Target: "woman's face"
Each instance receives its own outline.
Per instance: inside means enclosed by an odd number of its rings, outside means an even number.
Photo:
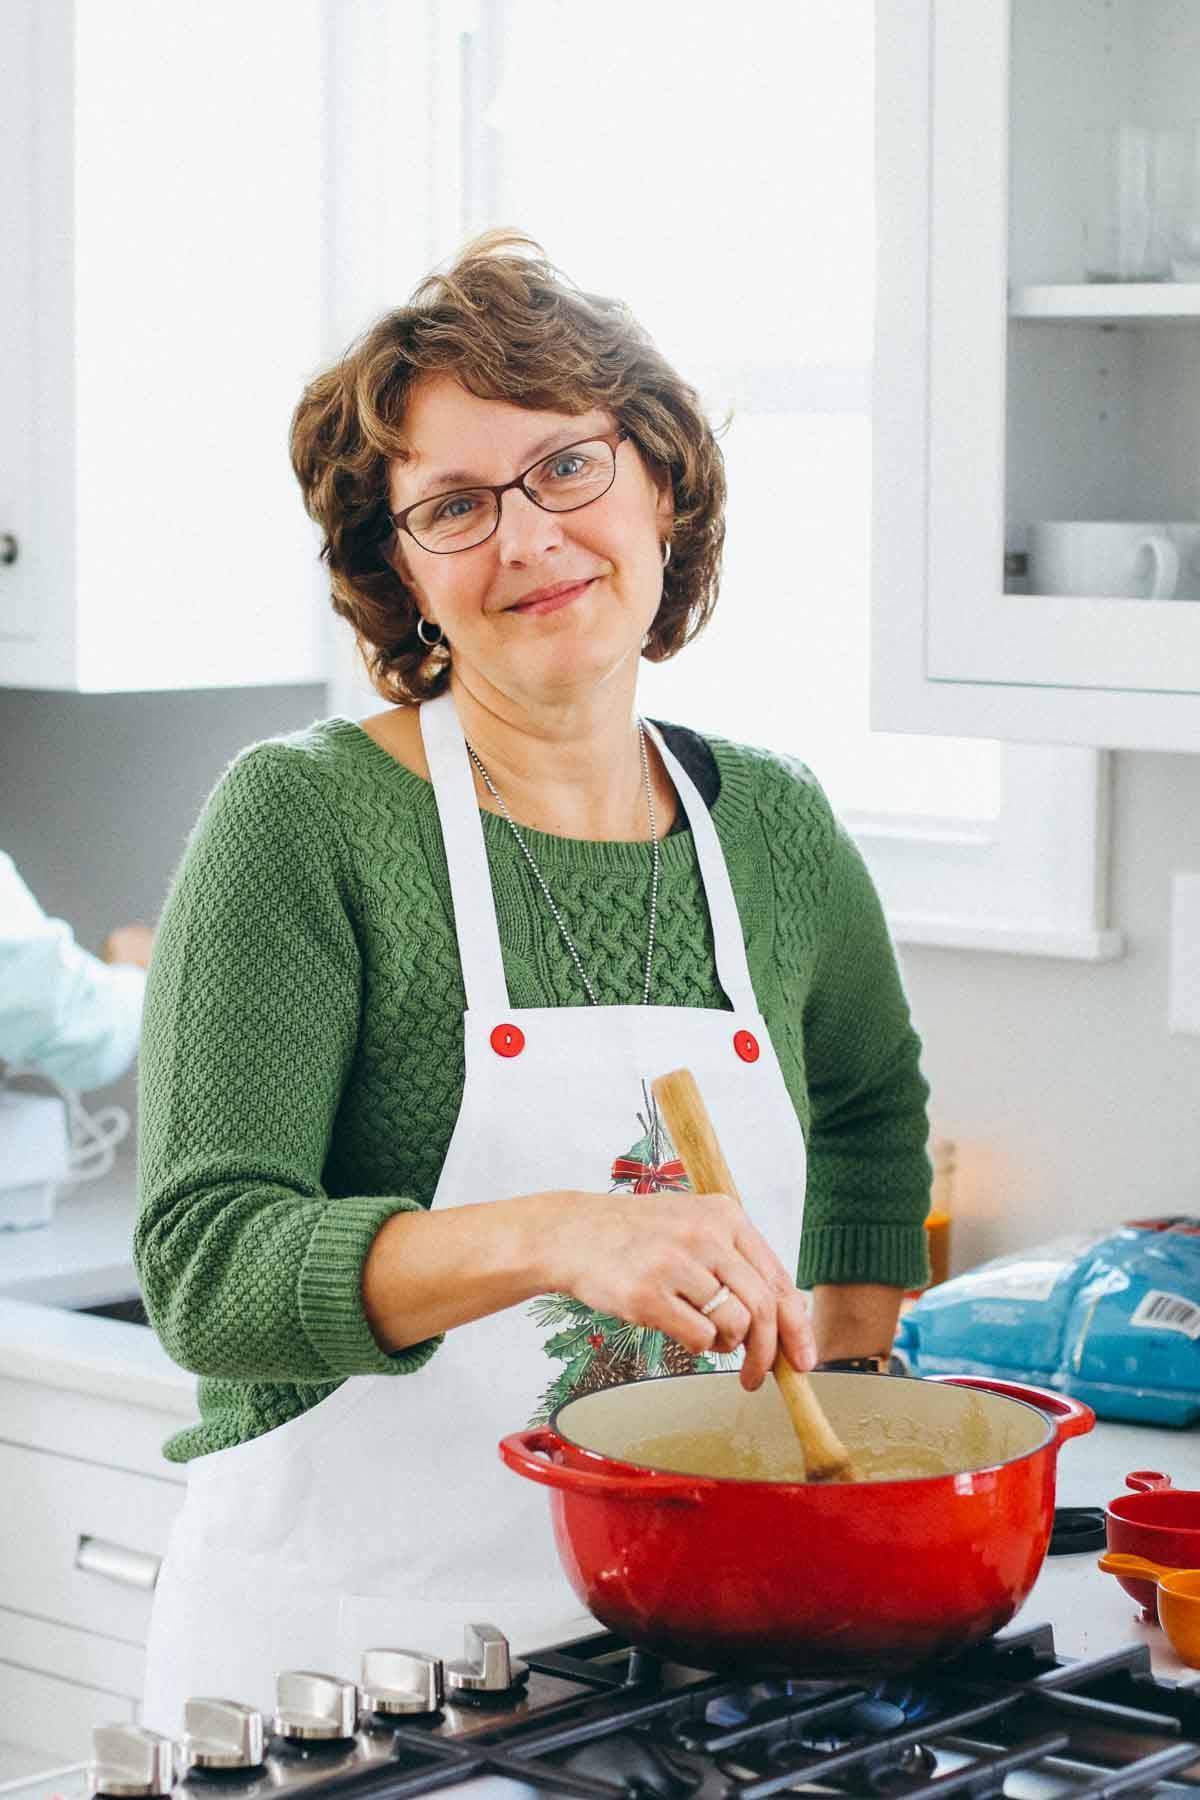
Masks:
[[[662,595],[662,542],[669,537],[672,520],[670,481],[665,478],[661,495],[631,441],[617,445],[615,479],[607,494],[567,514],[547,512],[516,488],[502,496],[500,521],[489,540],[451,555],[426,552],[407,532],[398,533],[398,565],[426,620],[441,627],[452,648],[452,668],[470,686],[482,680],[508,696],[566,702],[627,668],[632,676]],[[419,499],[460,486],[507,482],[556,447],[615,430],[616,419],[602,408],[575,415],[537,411],[471,395],[450,375],[427,378],[413,390],[406,413],[406,435],[414,460],[389,466],[390,507],[397,512]],[[550,612],[523,611],[521,603],[540,589],[578,579],[589,583],[574,599]],[[448,471],[465,471],[468,479],[439,480]]]

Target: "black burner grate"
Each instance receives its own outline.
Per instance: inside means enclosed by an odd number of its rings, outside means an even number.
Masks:
[[[411,1727],[395,1732],[390,1761],[321,1783],[321,1800],[353,1794],[355,1800],[408,1800],[484,1774],[509,1778],[541,1792],[594,1800],[758,1800],[785,1793],[999,1796],[1020,1770],[1054,1778],[1058,1793],[1094,1796],[1200,1792],[1200,1690],[1153,1678],[1148,1649],[1137,1645],[1088,1662],[1059,1659],[1047,1625],[1001,1636],[954,1661],[900,1683],[742,1681],[659,1663],[602,1634],[526,1657],[533,1671],[579,1685],[583,1696],[518,1722],[498,1718],[464,1742]]]

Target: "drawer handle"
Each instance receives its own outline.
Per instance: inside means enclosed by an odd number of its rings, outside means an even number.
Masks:
[[[154,1590],[163,1558],[151,1553],[141,1552],[104,1540],[80,1534],[75,1557],[75,1568],[130,1586],[146,1590]]]

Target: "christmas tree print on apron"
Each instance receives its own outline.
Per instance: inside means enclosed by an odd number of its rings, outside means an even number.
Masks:
[[[546,1354],[564,1365],[545,1390],[530,1424],[545,1423],[561,1405],[579,1396],[630,1381],[654,1377],[697,1374],[738,1366],[736,1355],[695,1354],[667,1334],[594,1310],[569,1293],[551,1293],[535,1298],[528,1312],[541,1329],[553,1332],[544,1345]],[[664,1191],[690,1191],[690,1184],[661,1118],[654,1098],[643,1081],[644,1112],[635,1113],[643,1134],[628,1150],[612,1160],[609,1192],[646,1195]]]

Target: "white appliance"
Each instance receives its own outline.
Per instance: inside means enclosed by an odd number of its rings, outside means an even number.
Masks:
[[[60,1094],[36,1093],[6,1088],[0,1089],[0,1228],[19,1229],[48,1224],[53,1214],[58,1187],[71,1176],[71,1147],[69,1117],[65,1099]]]
[[[55,1091],[35,1091],[6,1084],[14,1074],[39,1074],[23,1065],[8,1065],[0,1075],[0,1229],[25,1229],[50,1223],[59,1189],[66,1184],[89,1180],[104,1174],[112,1167],[115,1149],[129,1132],[130,1118],[123,1108],[111,1104],[89,1114],[74,1092],[49,1084]],[[44,1087],[48,1078],[38,1075]]]

